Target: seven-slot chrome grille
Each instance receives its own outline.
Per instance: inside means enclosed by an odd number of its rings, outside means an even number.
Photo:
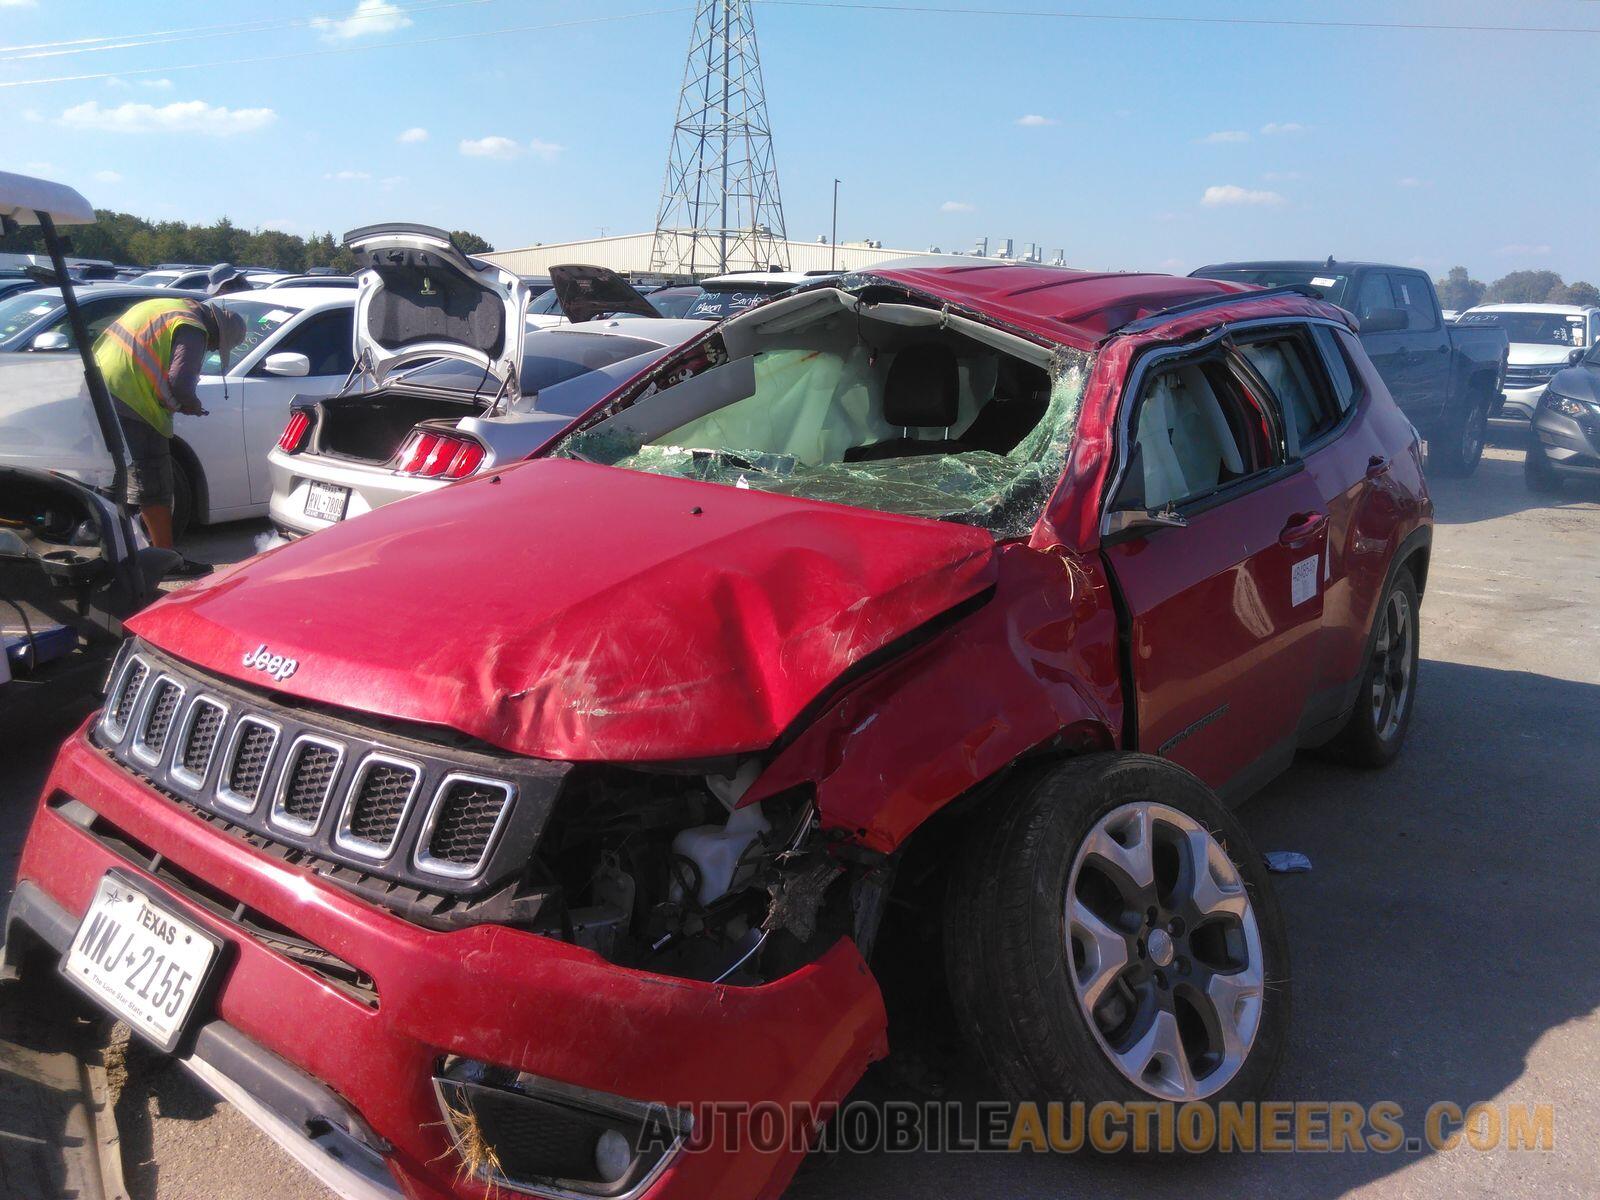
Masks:
[[[293,707],[183,667],[143,644],[129,644],[113,669],[95,740],[120,762],[176,797],[267,839],[370,874],[426,891],[466,895],[502,882],[526,865],[567,770],[566,765],[438,744],[379,732],[340,717]]]

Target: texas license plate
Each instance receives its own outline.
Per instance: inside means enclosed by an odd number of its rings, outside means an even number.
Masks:
[[[181,1038],[210,969],[221,948],[221,940],[178,915],[115,871],[104,876],[60,969],[106,1008],[169,1052]]]
[[[305,515],[323,520],[336,522],[342,520],[345,514],[350,494],[350,488],[319,482],[311,482],[308,487],[304,508]]]

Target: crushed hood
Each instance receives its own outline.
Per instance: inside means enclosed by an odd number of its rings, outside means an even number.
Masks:
[[[355,310],[355,352],[379,379],[401,365],[440,357],[460,359],[483,369],[498,381],[515,387],[519,378],[525,318],[529,299],[527,285],[515,274],[489,262],[471,258],[455,246],[446,231],[415,224],[389,223],[364,227],[345,234],[344,243],[359,261]]]
[[[132,631],[201,668],[300,698],[396,719],[447,726],[517,753],[572,760],[660,761],[702,758],[766,748],[845,670],[993,584],[996,543],[979,529],[563,460],[538,460],[339,524],[174,595],[133,621]],[[242,664],[260,648],[296,666],[276,680]]]

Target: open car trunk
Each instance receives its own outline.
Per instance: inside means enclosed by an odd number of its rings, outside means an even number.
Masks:
[[[479,396],[464,393],[459,399],[392,390],[382,390],[373,393],[331,398],[316,405],[318,413],[316,450],[324,454],[374,464],[385,464],[393,458],[409,434],[420,423],[432,420],[455,421],[485,412],[494,398],[492,393]]]

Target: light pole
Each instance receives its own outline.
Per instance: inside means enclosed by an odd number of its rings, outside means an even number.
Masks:
[[[838,200],[838,191],[841,180],[835,177],[833,186],[832,222],[830,232],[830,271],[836,270],[837,224]]]

